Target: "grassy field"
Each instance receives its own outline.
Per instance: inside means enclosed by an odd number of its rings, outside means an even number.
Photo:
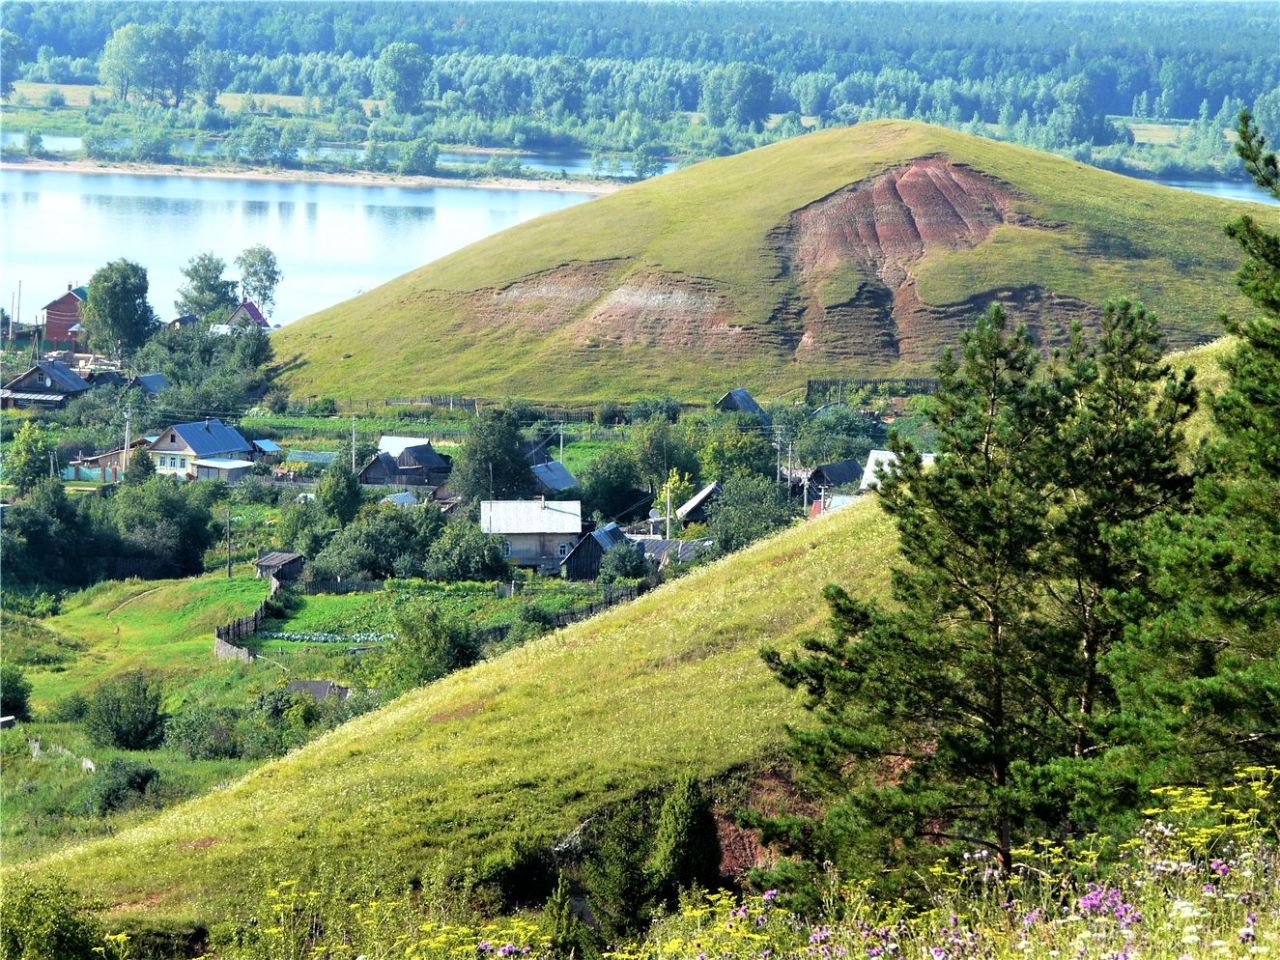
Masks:
[[[105,898],[118,919],[141,914],[207,922],[225,914],[237,894],[259,892],[268,880],[342,864],[398,882],[436,868],[441,860],[488,875],[517,860],[521,844],[544,845],[599,809],[687,769],[707,778],[773,754],[779,745],[783,723],[797,714],[795,700],[769,676],[757,654],[762,642],[787,644],[823,625],[822,584],[836,580],[867,594],[884,589],[894,545],[890,525],[870,498],[849,510],[793,529],[617,609],[403,697],[222,789],[156,816],[145,825],[46,858],[37,865]]]
[[[33,687],[32,699],[37,710],[74,691],[86,692],[105,678],[127,670],[144,668],[177,682],[218,674],[239,672],[242,668],[213,660],[212,637],[214,627],[251,613],[266,594],[266,581],[254,579],[241,567],[232,581],[218,574],[188,580],[107,582],[69,597],[60,615],[40,621],[40,627],[84,647],[71,658],[63,657],[57,663],[32,665],[24,670]]]
[[[859,343],[845,344],[847,356],[801,354],[788,345],[795,324],[774,314],[798,293],[773,233],[792,212],[845,186],[921,157],[941,154],[1002,181],[1027,198],[1016,205],[1039,226],[1001,226],[973,250],[933,253],[915,264],[916,291],[926,305],[952,305],[999,290],[1032,285],[1093,304],[1124,295],[1142,299],[1162,317],[1173,346],[1189,346],[1217,335],[1216,312],[1248,309],[1228,279],[1238,259],[1219,226],[1250,207],[1135,180],[1037,152],[916,123],[885,121],[817,133],[728,158],[713,160],[512,228],[355,298],[288,326],[273,337],[285,384],[297,396],[384,397],[428,392],[581,401],[667,391],[685,400],[705,400],[734,385],[746,385],[767,398],[784,394],[812,376],[922,373],[909,365],[870,367]],[[688,330],[665,317],[689,297],[715,300],[722,319]],[[645,297],[652,315],[634,332],[609,318]],[[593,274],[590,281],[536,279],[559,269]]]

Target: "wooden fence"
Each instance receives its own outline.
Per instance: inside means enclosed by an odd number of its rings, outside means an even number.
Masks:
[[[855,397],[865,390],[875,393],[887,392],[895,396],[907,396],[935,393],[938,388],[938,381],[933,378],[909,378],[817,379],[809,379],[806,384],[806,402],[812,405],[821,403],[842,402],[849,397]]]
[[[376,592],[385,589],[386,584],[382,581],[373,581],[351,580],[346,581],[330,580],[297,581],[292,586],[307,597],[322,594],[334,594],[343,595],[353,593]]]
[[[265,617],[267,607],[282,587],[281,582],[273,575],[269,582],[269,589],[266,597],[253,612],[250,616],[235,620],[216,628],[214,632],[214,656],[218,659],[233,659],[248,663],[257,658],[253,653],[238,642],[254,635],[261,625]]]

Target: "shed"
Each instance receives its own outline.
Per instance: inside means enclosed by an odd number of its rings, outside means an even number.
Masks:
[[[838,488],[847,487],[855,488],[859,486],[863,475],[863,466],[854,458],[816,466],[809,473],[807,481],[809,500],[818,500],[824,491],[828,493]]]
[[[153,397],[170,388],[171,384],[163,373],[158,372],[135,375],[129,382],[129,386],[138,387],[148,397]]]
[[[195,479],[200,480],[221,480],[231,483],[244,479],[252,470],[254,466],[252,461],[247,460],[220,458],[199,458],[192,461],[192,465],[195,469]]]
[[[296,580],[301,575],[305,560],[302,554],[293,552],[273,551],[258,557],[254,562],[257,577],[264,579],[273,576],[282,581],[289,581]]]
[[[748,391],[744,388],[736,388],[727,392],[715,402],[715,408],[723,412],[738,412],[747,414],[757,417],[761,423],[767,426],[772,424],[771,418]]]
[[[638,553],[642,549],[627,537],[617,523],[612,522],[586,534],[574,545],[560,563],[561,575],[570,580],[592,580],[599,576],[601,563],[604,555],[607,551],[620,545],[633,544]]]
[[[578,486],[578,481],[560,461],[550,460],[544,463],[534,464],[530,468],[537,485],[544,493],[553,495],[564,493]]]

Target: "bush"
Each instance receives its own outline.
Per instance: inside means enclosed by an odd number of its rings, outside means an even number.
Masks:
[[[323,397],[312,401],[307,405],[306,412],[308,416],[336,416],[338,411],[336,402],[333,398]]]
[[[4,664],[0,669],[0,716],[12,716],[21,721],[30,720],[30,710],[29,699],[31,687],[20,668],[12,664]]]
[[[35,880],[20,874],[6,876],[0,891],[0,960],[73,960],[95,956],[102,934],[86,902],[57,878],[51,877]]]
[[[214,707],[206,704],[196,704],[185,709],[169,719],[165,726],[165,740],[168,745],[179,750],[194,760],[207,760],[239,757],[241,751],[237,731],[240,715],[235,709]]]
[[[90,701],[83,695],[76,691],[55,702],[44,717],[50,722],[59,723],[73,723],[83,721],[87,715]]]
[[[635,543],[628,541],[616,545],[607,550],[602,557],[598,579],[601,584],[609,584],[621,580],[631,580],[645,577],[648,569],[644,556]]]
[[[161,709],[161,692],[157,684],[150,683],[141,671],[135,671],[103,683],[92,695],[85,718],[86,731],[97,744],[125,749],[149,749],[158,745],[163,737],[165,719]]]
[[[106,763],[103,768],[94,775],[86,794],[86,805],[89,812],[101,817],[115,811],[123,810],[136,805],[144,799],[147,793],[158,781],[159,775],[156,769],[147,764],[125,759],[113,758]]]
[[[45,103],[48,108],[59,109],[66,105],[66,100],[64,95],[60,89],[55,88],[49,90],[46,94],[45,99]]]

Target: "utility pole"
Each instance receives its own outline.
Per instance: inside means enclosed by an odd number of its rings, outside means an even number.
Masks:
[[[788,442],[787,475],[787,483],[789,494],[790,496],[791,482],[793,474],[793,441],[789,439]]]
[[[564,451],[564,421],[561,421],[559,425],[559,459],[561,463],[563,463]]]
[[[353,474],[357,472],[356,447],[356,418],[352,414],[351,421],[351,470]]]
[[[121,464],[121,472],[127,471],[130,452],[131,436],[131,407],[126,409],[125,418],[124,445],[122,449]]]
[[[228,579],[232,579],[231,531],[231,517],[230,504],[228,503],[226,510],[226,575]]]
[[[671,506],[671,488],[670,481],[668,478],[666,493],[666,510],[665,525],[666,539],[670,541],[672,532],[671,515],[672,511]]]

